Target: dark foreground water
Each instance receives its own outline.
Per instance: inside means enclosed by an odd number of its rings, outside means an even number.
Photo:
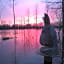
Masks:
[[[38,29],[26,29],[24,30],[0,30],[0,64],[44,64],[44,56],[38,55],[37,52],[38,49],[42,47],[41,46],[39,42],[40,35],[41,33],[41,29],[36,30]],[[1,40],[5,37],[10,37],[10,39],[6,40]],[[58,30],[56,31],[58,32]],[[56,34],[58,35],[58,33]],[[61,37],[61,34],[60,35]]]

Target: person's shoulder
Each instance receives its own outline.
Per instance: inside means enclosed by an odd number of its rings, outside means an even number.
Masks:
[[[51,29],[50,29],[52,33],[56,33],[56,31],[54,27],[55,26],[50,25]]]

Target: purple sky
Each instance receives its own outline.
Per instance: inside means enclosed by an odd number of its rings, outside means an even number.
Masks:
[[[29,7],[29,11],[30,11],[30,18],[33,20],[30,20],[31,22],[34,21],[34,18],[33,17],[35,17],[35,10],[37,5],[37,10],[38,10],[38,21],[42,21],[41,17],[43,16],[43,14],[46,12],[46,4],[45,3],[42,3],[42,1],[51,1],[51,0],[15,0],[15,15],[16,15],[16,20],[18,24],[18,21],[21,21],[21,17],[25,17],[26,18],[27,17],[27,11]],[[12,0],[1,0],[0,6],[2,6],[2,19],[8,20],[7,24],[9,22],[10,23],[9,21],[13,21],[13,12],[12,12]],[[60,1],[60,0],[53,0],[53,1]],[[1,11],[1,7],[0,7],[0,11]],[[3,5],[3,6],[2,5]]]

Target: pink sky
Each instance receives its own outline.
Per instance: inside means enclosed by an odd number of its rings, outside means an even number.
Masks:
[[[29,13],[29,17],[30,15],[29,20],[30,18],[29,23],[36,23],[35,16],[36,18],[36,11],[35,10],[37,5],[37,13],[38,11],[37,16],[38,20],[37,18],[37,23],[43,22],[42,17],[45,12],[46,14],[46,4],[41,2],[39,1],[41,0],[17,0],[18,2],[17,4],[16,2],[15,9],[15,14],[16,20],[16,24],[19,24],[24,23],[23,17],[24,19],[25,17],[25,23],[27,24],[28,23],[27,21],[28,17],[27,12],[28,8],[30,12]],[[13,24],[14,23],[13,20],[13,16],[12,7],[10,8],[9,6],[8,11],[9,9],[9,15],[3,19],[6,20],[6,24]],[[53,14],[54,17],[54,13],[53,13],[49,11],[49,15],[52,23],[52,20],[54,20],[54,18],[51,18]],[[22,23],[21,21],[22,19]]]
[[[30,13],[29,11],[29,17],[30,15],[29,19],[30,19],[29,23],[36,23],[35,16],[36,18],[36,10],[35,12],[36,8],[37,5],[37,13],[38,11],[37,15],[38,19],[38,23],[43,21],[41,20],[43,19],[41,19],[45,11],[46,7],[46,5],[41,3],[36,3],[38,4],[32,3],[22,3],[24,4],[18,3],[20,4],[15,5],[15,12],[16,20],[16,24],[20,24],[21,22],[21,18],[25,17],[25,23],[27,23],[28,15],[27,11],[29,8]],[[7,23],[13,23],[13,14],[12,9],[13,8],[9,8],[10,16],[9,16],[6,18],[5,18],[8,22]],[[22,23],[24,23],[24,20],[22,20]],[[12,21],[12,22],[10,22],[8,21]]]

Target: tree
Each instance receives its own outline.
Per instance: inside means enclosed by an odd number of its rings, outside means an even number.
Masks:
[[[2,16],[2,8],[0,8],[0,23],[2,24],[1,20]]]
[[[14,26],[15,24],[15,8],[14,4],[15,0],[13,0],[13,12],[14,22]]]
[[[3,10],[5,9],[3,8],[10,7],[11,7],[11,3],[12,4],[13,16],[14,24],[15,26],[15,1],[17,0],[6,0],[7,4],[2,0],[0,0],[0,20],[1,20],[3,12],[7,12]],[[2,22],[1,23],[2,25]]]
[[[0,21],[1,25],[2,23],[1,19],[2,21],[2,15],[4,10],[4,6],[1,0],[0,1]]]
[[[46,2],[45,2],[47,5],[47,11],[48,13],[50,8],[53,12],[53,9],[56,16],[55,20],[56,19],[58,19],[58,23],[60,20],[63,24],[63,31],[62,29],[63,32],[63,36],[62,34],[63,39],[61,43],[62,49],[62,54],[61,54],[64,59],[64,0],[60,1],[62,0],[57,0],[53,1],[55,0],[50,1],[52,0],[48,1],[46,0]],[[42,2],[43,2],[43,1],[42,0]],[[60,14],[60,12],[61,12],[61,13]]]
[[[63,62],[64,60],[64,0],[62,0],[62,17],[63,29],[63,35],[62,38],[63,36],[62,45],[62,52]]]
[[[28,19],[28,25],[29,23],[29,18],[30,12],[29,7],[27,11]]]
[[[37,23],[37,19],[38,11],[37,7],[38,9],[37,3],[36,5],[35,13],[36,17],[36,25]]]
[[[7,1],[10,2],[8,4],[11,9],[12,7],[13,16],[14,26],[15,24],[15,1],[17,0],[11,0]]]

